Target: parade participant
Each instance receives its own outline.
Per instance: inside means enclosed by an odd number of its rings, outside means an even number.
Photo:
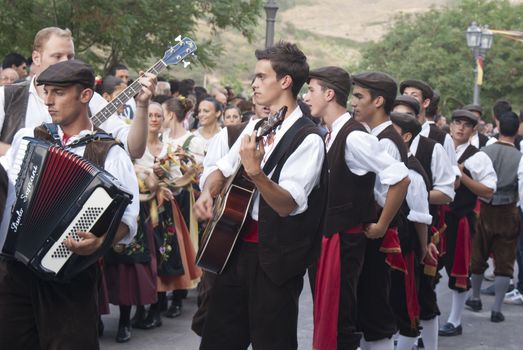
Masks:
[[[454,197],[455,174],[445,151],[442,145],[433,140],[418,134],[411,142],[409,150],[419,161],[428,177],[430,184],[429,200],[431,216],[433,220],[431,230],[429,230],[429,240],[438,246],[443,243],[444,221],[439,214],[439,206],[449,204]],[[426,261],[421,266],[422,273],[419,278],[419,293],[421,334],[424,341],[424,345],[427,350],[438,350],[438,320],[439,310],[435,288],[436,283],[435,278],[437,270],[437,261]],[[400,107],[407,107],[413,104],[405,102],[398,96],[395,103],[394,111],[398,112]],[[415,112],[415,106],[411,106],[411,111]],[[438,249],[441,255],[445,249]],[[403,95],[403,99],[408,96]]]
[[[326,206],[326,178],[325,147],[317,129],[309,119],[302,117],[302,113],[296,102],[297,94],[308,76],[309,71],[305,56],[293,43],[281,42],[266,49],[256,51],[255,78],[252,85],[256,102],[268,106],[275,112],[284,106],[288,106],[288,111],[280,128],[257,146],[253,130],[258,121],[250,122],[227,154],[216,163],[217,169],[207,176],[203,190],[195,206],[195,213],[204,220],[212,216],[213,198],[220,192],[227,177],[233,174],[240,163],[256,187],[255,197],[249,215],[250,219],[244,226],[244,233],[222,274],[216,276],[206,317],[200,349],[247,349],[251,342],[254,348],[271,349],[297,349],[298,300],[303,286],[303,275],[318,254],[324,210]],[[261,169],[271,161],[271,155],[278,157],[274,169]]]
[[[393,111],[400,113],[409,113],[417,117],[420,111],[420,105],[417,99],[413,97],[406,95],[398,95],[395,100],[393,104]]]
[[[204,142],[205,146],[205,151],[207,151],[210,140],[217,134],[220,132],[221,128],[220,124],[220,120],[222,116],[222,106],[215,98],[211,97],[205,97],[197,106],[198,129],[193,132],[194,135],[198,137]]]
[[[381,238],[404,198],[408,182],[406,167],[391,157],[381,149],[377,139],[368,133],[363,125],[355,120],[347,111],[346,106],[352,83],[350,75],[339,67],[324,67],[309,72],[309,90],[303,99],[311,108],[311,116],[323,119],[329,131],[326,137],[327,156],[330,170],[329,181],[330,198],[327,211],[326,228],[323,236],[322,249],[316,280],[314,312],[314,336],[313,345],[315,349],[358,349],[362,335],[357,329],[358,283],[362,269],[367,244],[373,244],[374,240],[367,239],[366,235],[373,239]],[[373,193],[376,178],[388,189],[383,211],[378,218],[376,211]],[[338,192],[338,188],[346,188],[348,191]]]
[[[429,202],[430,181],[419,161],[409,152],[406,164],[409,169],[409,177],[411,181],[402,209],[407,220],[399,224],[398,231],[400,236],[401,250],[405,260],[407,273],[403,273],[397,270],[393,270],[391,276],[391,304],[394,310],[399,331],[397,350],[411,350],[419,335],[419,321],[420,311],[418,295],[419,276],[422,272],[420,263],[427,256],[434,261],[437,251],[432,243],[428,243],[428,226],[433,221],[429,211]],[[413,114],[407,113],[392,112],[390,118],[394,128],[401,136],[407,148],[421,130],[421,125]]]
[[[241,123],[242,123],[242,121],[241,112],[239,108],[233,105],[229,105],[225,107],[224,112],[224,124],[225,126],[232,125],[237,125]]]
[[[98,315],[96,295],[98,274],[98,265],[94,264],[73,278],[69,284],[47,281],[39,278],[23,264],[3,255],[0,264],[0,347],[7,349],[71,349],[99,349],[97,327]],[[91,67],[79,61],[64,61],[51,66],[39,75],[37,83],[43,86],[45,103],[51,114],[53,122],[58,126],[58,136],[63,144],[68,145],[94,132],[101,133],[100,129],[94,129],[88,114],[88,104],[94,92],[94,73]],[[123,149],[114,141],[107,141],[103,138],[78,147],[71,148],[71,151],[81,156],[85,154],[118,179],[133,195],[133,202],[126,208],[113,243],[128,244],[136,233],[136,217],[138,213],[138,188],[130,159]],[[17,175],[11,170],[21,141],[24,136],[52,137],[46,128],[40,127],[35,129],[23,128],[15,135],[12,146],[1,162],[9,173],[11,185]],[[70,250],[79,255],[89,255],[96,251],[103,242],[104,236],[99,237],[87,232],[78,232],[83,241],[75,241],[70,237],[64,242]],[[142,104],[147,104],[152,94],[150,89],[144,87],[136,99]],[[2,222],[2,233],[7,232],[6,227],[9,221],[10,210],[6,210]],[[14,201],[14,191],[10,190],[6,208],[10,209]],[[3,246],[5,236],[0,238]]]
[[[483,111],[482,106],[474,104],[470,104],[462,107],[462,109],[467,110],[473,113],[478,118],[478,122],[476,126],[473,134],[471,137],[471,145],[479,149],[480,149],[486,145],[489,139],[489,137],[478,131],[478,127],[482,117]]]
[[[461,316],[465,305],[467,292],[470,288],[469,275],[471,240],[475,233],[476,216],[475,209],[478,196],[486,200],[490,199],[496,188],[497,177],[489,157],[471,144],[470,140],[478,121],[478,117],[468,110],[454,110],[452,114],[451,132],[455,147],[459,166],[462,173],[460,186],[456,191],[455,199],[449,206],[449,210],[444,217],[447,227],[445,233],[446,253],[442,260],[448,276],[449,276],[448,285],[452,292],[452,299],[451,310],[447,323],[440,328],[439,336],[453,336],[462,334]]]
[[[391,218],[379,239],[368,241],[365,253],[365,259],[358,285],[358,326],[363,332],[364,338],[361,342],[361,349],[384,349],[392,346],[392,336],[397,330],[393,309],[390,304],[390,267],[404,270],[405,266],[401,254],[397,229],[398,222],[405,218],[397,213],[404,200],[409,181],[405,179],[402,196],[397,204]],[[388,153],[407,172],[402,174],[406,178],[408,171],[404,164],[407,159],[407,150],[400,136],[392,126],[389,117],[396,95],[397,85],[393,78],[383,72],[368,72],[353,76],[353,96],[351,102],[355,118],[369,126],[372,134],[378,138],[380,147]],[[378,206],[378,213],[385,209],[386,195],[390,184],[382,184],[381,181],[375,181],[374,196]],[[389,256],[389,252],[396,252],[396,257]]]
[[[522,154],[514,147],[514,142],[519,126],[519,120],[516,114],[512,112],[507,112],[497,118],[500,133],[497,142],[482,149],[491,159],[498,179],[496,191],[490,201],[481,200],[480,214],[477,225],[477,232],[473,238],[472,249],[471,270],[472,296],[466,301],[466,305],[474,311],[480,311],[483,307],[479,296],[484,272],[488,266],[487,261],[490,255],[493,255],[494,267],[495,300],[492,309],[490,322],[502,322],[505,318],[501,311],[502,303],[513,273],[520,223],[517,203],[523,196],[523,167]]]
[[[44,122],[51,122],[52,119],[45,105],[43,87],[36,84],[37,76],[52,64],[75,58],[75,52],[71,31],[54,27],[48,27],[41,30],[35,35],[32,54],[33,62],[32,66],[35,71],[35,75],[31,80],[19,85],[14,85],[10,88],[0,87],[0,155],[5,154],[16,131],[23,127],[34,128]],[[145,149],[147,134],[147,104],[141,105],[137,104],[137,114],[132,125],[128,125],[116,116],[112,116],[99,126],[100,128],[110,133],[117,139],[121,141],[132,158],[140,158]],[[89,104],[90,115],[94,115],[108,103],[99,95],[95,93]],[[156,83],[156,76],[147,72],[140,80],[140,83],[148,88]]]
[[[158,185],[158,180],[150,167],[139,165],[140,160],[136,160],[134,168],[137,176],[140,192],[140,210],[137,233],[130,245],[116,245],[104,258],[105,265],[104,276],[108,292],[108,301],[114,305],[118,305],[120,313],[116,338],[116,342],[122,343],[131,340],[131,309],[132,305],[137,305],[137,314],[133,320],[135,325],[144,321],[144,306],[157,303],[157,267],[153,228],[153,224],[150,218],[151,212],[151,205],[157,205],[150,200],[158,195],[170,196],[170,193],[160,193],[165,189]],[[150,103],[148,111],[148,137],[145,158],[149,153],[158,156],[163,148],[158,136],[162,127],[163,115],[157,112],[160,106],[155,103]]]
[[[400,93],[404,95],[408,95],[417,99],[420,105],[420,111],[417,116],[422,126],[421,136],[424,136],[437,142],[443,146],[454,169],[455,176],[459,177],[460,173],[455,157],[455,153],[453,143],[451,137],[436,126],[433,119],[438,107],[439,101],[439,95],[435,95],[433,89],[425,82],[421,80],[406,80],[400,83]],[[427,114],[427,109],[430,112]]]

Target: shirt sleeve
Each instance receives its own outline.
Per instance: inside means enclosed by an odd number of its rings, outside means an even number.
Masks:
[[[139,193],[138,184],[133,165],[127,153],[118,146],[113,146],[107,155],[104,165],[105,170],[115,177],[126,191],[133,195],[132,202],[126,207],[121,221],[129,227],[129,232],[119,243],[127,245],[132,241],[137,231],[137,220],[139,212]]]
[[[379,143],[386,152],[397,161],[401,161],[401,156],[397,146],[396,145],[393,141],[387,138],[382,138],[384,139],[379,140]]]
[[[106,132],[112,134],[114,138],[120,141],[124,146],[126,151],[129,152],[128,147],[127,141],[129,132],[131,126],[126,123],[115,114],[112,114],[106,121],[102,123],[99,127]],[[97,113],[109,103],[102,97],[102,96],[95,92],[89,104],[90,109],[93,116]]]
[[[437,190],[443,193],[449,197],[453,200],[455,195],[454,184],[456,176],[450,161],[447,154],[443,148],[439,143],[436,143],[434,147],[433,152],[431,163],[431,167],[433,184],[433,190]]]
[[[497,175],[495,171],[491,160],[486,153],[480,151],[472,156],[465,160],[464,165],[465,167],[471,174],[472,179],[479,182],[488,187],[494,191],[496,191],[497,179]]]
[[[199,186],[201,190],[203,190],[207,177],[214,171],[218,169],[217,162],[219,160],[225,156],[229,150],[228,143],[228,135],[227,128],[223,128],[221,131],[210,140],[209,147],[203,159],[203,165],[204,169],[200,177]],[[192,139],[194,140],[198,139],[202,146],[202,153],[205,147],[205,144],[200,137],[196,136]]]
[[[461,172],[457,164],[456,152],[455,151],[454,144],[450,135],[446,133],[446,135],[443,146],[445,150],[452,165],[452,166],[455,176],[460,177],[461,177]]]
[[[290,193],[297,205],[290,215],[296,215],[302,213],[308,209],[308,197],[311,192],[319,183],[323,164],[325,156],[325,147],[323,139],[318,134],[310,134],[304,139],[300,145],[288,158],[282,168],[278,183],[281,187]]]
[[[407,204],[410,210],[407,219],[412,222],[422,223],[429,225],[432,221],[432,217],[429,212],[428,194],[425,183],[422,176],[418,173],[409,169],[409,177],[411,181],[409,185],[406,197]]]
[[[372,172],[378,175],[381,184],[391,186],[399,182],[403,179],[408,176],[408,170],[403,163],[392,158],[380,145],[377,138],[375,136],[359,131],[352,131],[347,138],[345,148],[345,160],[347,165],[352,172],[359,176]]]

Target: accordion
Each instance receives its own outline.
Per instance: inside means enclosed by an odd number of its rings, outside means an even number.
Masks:
[[[81,157],[61,147],[34,138],[24,137],[15,159],[14,171],[19,174],[15,184],[16,200],[12,210],[5,244],[2,253],[24,263],[40,277],[45,279],[64,282],[94,263],[110,248],[125,209],[132,199],[132,195],[126,192],[111,174]],[[81,256],[73,253],[62,243],[70,236],[79,241],[78,231],[90,232],[99,237],[105,235],[102,246],[91,256]]]

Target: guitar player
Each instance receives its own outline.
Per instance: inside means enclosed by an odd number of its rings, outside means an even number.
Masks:
[[[227,154],[206,169],[209,174],[201,185],[202,193],[194,207],[196,215],[201,219],[210,219],[212,215],[213,200],[222,189],[226,178],[232,175],[241,163],[257,190],[240,238],[223,273],[217,276],[210,297],[208,311],[203,329],[200,349],[247,349],[250,344],[259,349],[297,349],[298,300],[303,286],[303,276],[307,268],[319,253],[322,224],[326,202],[326,170],[325,147],[318,130],[310,120],[305,117],[297,104],[297,95],[308,76],[309,69],[305,55],[293,43],[281,42],[273,46],[256,52],[255,78],[252,84],[256,103],[269,106],[272,113],[287,105],[288,112],[280,128],[261,142],[256,143],[255,121],[249,123]]]

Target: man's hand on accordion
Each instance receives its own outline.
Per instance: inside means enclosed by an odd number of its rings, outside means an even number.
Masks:
[[[97,251],[100,247],[104,241],[105,235],[98,237],[90,232],[86,232],[78,231],[77,234],[83,240],[77,241],[70,236],[66,239],[64,243],[66,247],[76,254],[86,256],[91,255]]]

